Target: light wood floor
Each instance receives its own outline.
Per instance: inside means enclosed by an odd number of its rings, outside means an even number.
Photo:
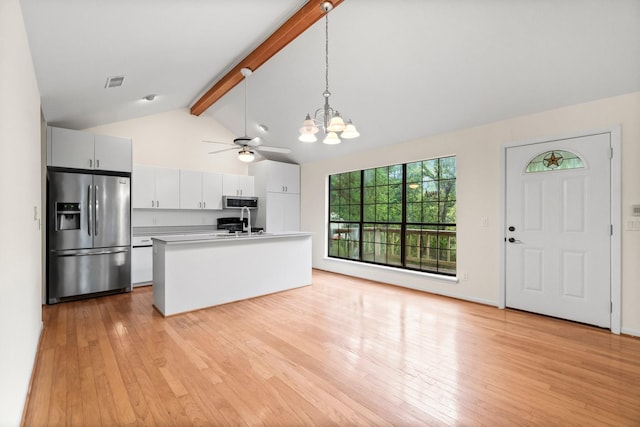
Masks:
[[[640,425],[640,340],[591,327],[525,313],[474,304],[314,270],[313,286],[164,319],[152,307],[152,288],[138,288],[133,293],[44,307],[44,330],[24,422],[28,426],[59,425],[278,425],[489,425],[559,425]]]

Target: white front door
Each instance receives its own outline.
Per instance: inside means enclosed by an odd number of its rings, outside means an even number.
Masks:
[[[610,197],[611,145],[609,133],[600,134],[507,148],[506,153],[506,228],[505,232],[506,280],[506,306],[603,327],[611,326],[611,240]]]

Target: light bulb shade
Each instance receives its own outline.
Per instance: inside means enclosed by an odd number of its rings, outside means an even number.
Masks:
[[[349,121],[345,128],[345,129],[341,134],[340,136],[345,139],[351,139],[356,138],[360,135],[355,126]]]
[[[323,143],[331,145],[333,145],[341,143],[341,141],[337,134],[334,132],[329,132],[323,140]]]
[[[339,115],[340,114],[336,114],[329,122],[327,127],[327,131],[330,132],[341,132],[346,129],[345,128],[346,126],[343,120]]]
[[[303,122],[303,126],[298,131],[302,134],[310,134],[312,135],[318,132],[319,130],[318,128],[312,120],[306,120]]]
[[[299,132],[302,134],[314,134],[318,132],[319,130],[315,123],[311,118],[309,114],[307,114],[301,128],[300,127]]]
[[[311,143],[316,142],[317,140],[316,136],[312,133],[301,133],[301,134],[298,139],[302,142]]]
[[[243,162],[252,162],[254,159],[254,154],[252,151],[243,149],[244,150],[239,151],[238,154],[238,159]]]

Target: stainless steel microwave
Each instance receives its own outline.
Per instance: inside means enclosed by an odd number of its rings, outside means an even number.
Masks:
[[[240,209],[246,207],[250,209],[254,209],[258,208],[258,197],[248,196],[223,196],[223,208],[227,209]]]

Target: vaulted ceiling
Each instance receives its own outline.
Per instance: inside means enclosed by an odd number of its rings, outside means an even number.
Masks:
[[[640,90],[640,0],[395,0],[346,0],[329,14],[329,80],[332,106],[356,124],[362,136],[335,146],[299,143],[298,130],[306,113],[312,113],[322,105],[325,73],[324,20],[319,21],[256,70],[248,81],[248,134],[262,136],[269,144],[292,148],[292,153],[277,159],[303,163],[559,107]],[[192,106],[201,95],[233,68],[306,3],[301,0],[92,0],[21,0],[46,121],[53,125],[79,129]],[[242,84],[232,89],[202,114],[212,116],[236,135],[243,135],[244,91]],[[107,76],[125,75],[123,87],[105,90]],[[268,134],[258,134],[257,123],[269,127]],[[144,102],[140,99],[149,94],[157,95],[155,102]]]

